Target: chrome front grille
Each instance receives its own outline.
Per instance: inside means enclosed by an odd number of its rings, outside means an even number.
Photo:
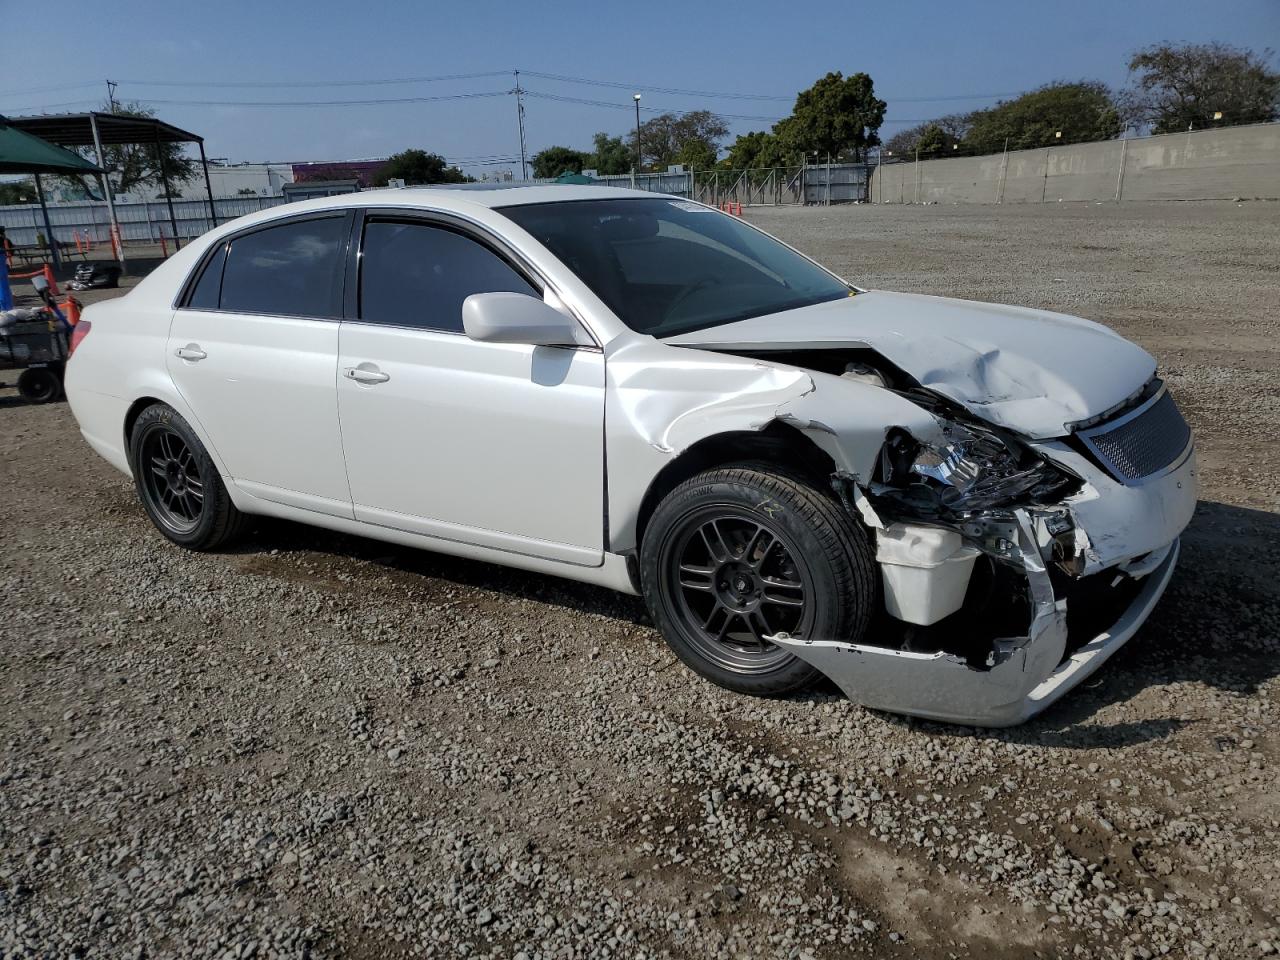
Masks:
[[[1116,478],[1127,484],[1135,484],[1160,474],[1181,461],[1191,442],[1191,430],[1165,387],[1161,385],[1151,397],[1139,406],[1112,420],[1079,432],[1080,438]]]

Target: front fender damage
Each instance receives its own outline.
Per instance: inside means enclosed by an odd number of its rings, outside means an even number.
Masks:
[[[635,549],[637,512],[651,481],[668,464],[701,440],[732,432],[761,432],[776,422],[800,431],[831,457],[841,475],[870,477],[888,430],[898,427],[924,439],[941,437],[942,426],[935,417],[903,398],[871,385],[793,367],[719,353],[632,341],[608,355],[606,366],[609,388],[606,392],[606,448],[609,470],[610,550],[623,554]]]
[[[1008,726],[1025,721],[1089,675],[1139,628],[1167,585],[1177,558],[1177,539],[1195,504],[1193,458],[1156,484],[1126,489],[1057,442],[1034,443],[1037,452],[1081,481],[1075,493],[1060,501],[1035,500],[954,518],[916,515],[901,501],[885,500],[879,474],[889,437],[901,431],[923,444],[943,444],[948,437],[948,422],[902,395],[856,379],[734,355],[686,348],[679,351],[680,377],[670,377],[670,347],[630,344],[609,357],[606,425],[612,550],[622,553],[635,549],[636,512],[651,482],[664,467],[699,441],[729,432],[761,432],[778,423],[800,432],[828,455],[834,467],[830,482],[849,512],[869,530],[880,548],[905,528],[946,533],[976,560],[986,579],[987,607],[970,605],[978,590],[965,579],[962,609],[946,607],[937,619],[898,620],[882,609],[877,625],[863,638],[773,636],[773,641],[826,674],[853,700],[867,706],[934,719],[984,726]],[[1089,610],[1069,592],[1082,580],[1124,582],[1099,630],[1071,627],[1067,611]]]

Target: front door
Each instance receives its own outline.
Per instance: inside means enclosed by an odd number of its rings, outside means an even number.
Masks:
[[[345,251],[351,214],[345,213],[288,221],[233,237],[208,259],[199,279],[172,322],[167,347],[169,373],[238,487],[262,499],[348,518],[353,516],[341,445],[335,387]]]
[[[472,293],[509,291],[542,296],[532,279],[477,237],[435,222],[369,217],[364,224],[357,317],[341,324],[337,404],[356,519],[450,540],[583,565],[598,565],[603,561],[604,491],[604,365],[599,350],[479,343],[468,339],[462,329],[461,303]]]

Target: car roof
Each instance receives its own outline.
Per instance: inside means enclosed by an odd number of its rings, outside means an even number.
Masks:
[[[269,208],[274,215],[313,210],[344,208],[350,206],[391,206],[463,211],[477,207],[494,208],[527,204],[565,202],[579,200],[608,200],[645,198],[680,199],[673,195],[635,189],[606,186],[563,184],[487,184],[481,183],[402,188],[377,189],[294,202]]]

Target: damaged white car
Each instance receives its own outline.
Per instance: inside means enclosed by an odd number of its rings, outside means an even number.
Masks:
[[[1038,712],[1091,673],[1138,629],[1167,585],[1197,496],[1191,433],[1146,352],[1097,324],[1043,311],[859,289],[738,218],[674,197],[597,187],[546,186],[480,190],[438,189],[365,193],[286,205],[218,227],[173,257],[124,297],[89,307],[76,333],[66,390],[86,440],[135,481],[146,512],[167,538],[193,549],[214,549],[240,530],[245,514],[268,515],[642,593],[672,650],[698,673],[732,690],[779,695],[827,675],[855,701],[886,710],[978,725],[1013,725]]]

